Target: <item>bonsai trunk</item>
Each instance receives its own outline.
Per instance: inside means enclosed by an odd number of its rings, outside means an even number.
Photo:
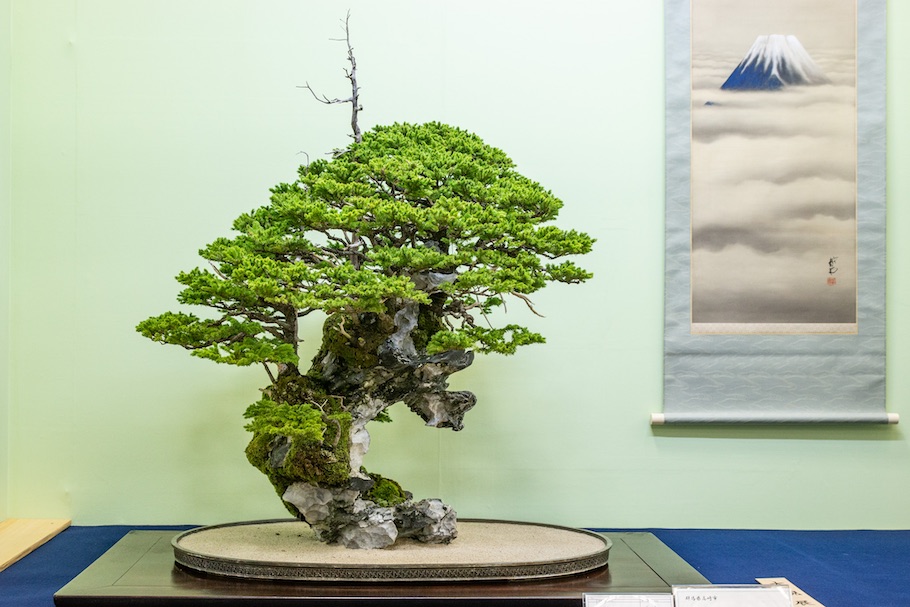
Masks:
[[[447,543],[456,537],[456,512],[437,498],[417,501],[396,482],[366,471],[362,464],[370,442],[367,423],[386,416],[386,409],[401,400],[430,426],[461,430],[463,416],[476,402],[472,392],[447,390],[449,375],[472,364],[473,353],[461,349],[428,356],[425,346],[432,335],[443,327],[433,304],[395,301],[388,304],[384,313],[334,314],[325,321],[322,345],[307,375],[300,375],[296,368],[284,369],[265,395],[274,402],[319,409],[326,427],[321,441],[296,437],[255,433],[247,450],[249,461],[269,477],[290,512],[311,525],[321,540],[356,548],[380,548],[393,544],[398,537],[410,537],[427,542]]]

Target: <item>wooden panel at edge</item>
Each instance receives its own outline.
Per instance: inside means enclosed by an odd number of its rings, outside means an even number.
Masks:
[[[43,544],[70,526],[71,521],[67,519],[8,519],[0,522],[0,572]]]

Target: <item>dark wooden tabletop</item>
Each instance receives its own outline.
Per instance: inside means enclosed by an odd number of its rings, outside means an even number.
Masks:
[[[708,581],[649,532],[628,532],[608,534],[613,543],[608,566],[576,576],[533,581],[433,583],[357,583],[339,584],[254,581],[202,575],[175,567],[171,541],[175,531],[132,531],[54,596],[55,604],[60,607],[93,606],[144,606],[211,605],[256,606],[293,605],[345,607],[357,605],[388,605],[474,607],[544,605],[580,607],[586,594],[633,594],[670,593],[674,584],[704,584]]]

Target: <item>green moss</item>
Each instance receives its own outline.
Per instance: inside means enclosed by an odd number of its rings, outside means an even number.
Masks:
[[[293,481],[280,474],[276,474],[274,470],[268,465],[270,449],[269,446],[274,437],[261,433],[256,433],[246,448],[245,452],[248,460],[252,465],[266,475],[279,497],[281,497]],[[283,502],[285,506],[292,515],[299,516],[299,513],[290,505]]]
[[[349,414],[343,413],[330,416],[325,438],[322,442],[304,441],[293,441],[282,469],[282,476],[293,479],[293,482],[302,481],[318,486],[335,487],[342,486],[347,483],[350,471],[349,466],[350,430],[351,418]]]
[[[378,505],[384,507],[390,507],[395,506],[404,502],[410,497],[408,493],[404,491],[398,482],[373,473],[368,473],[374,483],[370,490],[364,495],[365,499],[372,501]]]
[[[351,369],[368,369],[379,365],[378,349],[396,329],[391,317],[386,314],[366,313],[360,314],[355,317],[339,313],[328,317],[324,323],[322,348],[314,360],[315,365],[319,365],[326,354],[331,353],[336,357],[336,364],[340,363]]]
[[[417,326],[412,331],[410,335],[413,342],[418,352],[425,351],[428,344],[433,335],[446,328],[442,320],[442,314],[434,306],[426,305],[420,305],[419,309]]]
[[[292,372],[279,376],[272,385],[266,389],[266,395],[275,402],[292,404],[317,403],[323,408],[333,412],[337,410],[338,404],[334,402],[325,402],[329,400],[333,401],[338,399],[331,399],[327,393],[325,386],[317,378]]]
[[[246,449],[247,461],[266,475],[280,497],[296,481],[324,487],[341,487],[347,484],[349,477],[350,435],[351,415],[341,410],[341,399],[325,395],[317,381],[307,377],[293,374],[286,377],[280,377],[267,392],[268,396],[251,406],[247,411],[246,417],[251,420],[246,427],[254,434]],[[290,504],[284,504],[295,517],[298,512]],[[277,402],[271,398],[282,399]]]

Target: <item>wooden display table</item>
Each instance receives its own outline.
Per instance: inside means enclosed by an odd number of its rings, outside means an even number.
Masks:
[[[585,593],[643,594],[652,593],[670,593],[672,584],[704,584],[708,581],[650,533],[630,532],[607,534],[613,543],[607,567],[575,576],[537,581],[420,584],[416,583],[354,583],[342,584],[250,581],[190,573],[175,565],[171,539],[177,535],[174,531],[132,531],[54,596],[55,604],[61,607],[86,606],[121,606],[144,607],[174,605],[229,605],[256,607],[282,605],[349,607],[407,605],[414,607],[490,607],[551,605],[581,607]]]

